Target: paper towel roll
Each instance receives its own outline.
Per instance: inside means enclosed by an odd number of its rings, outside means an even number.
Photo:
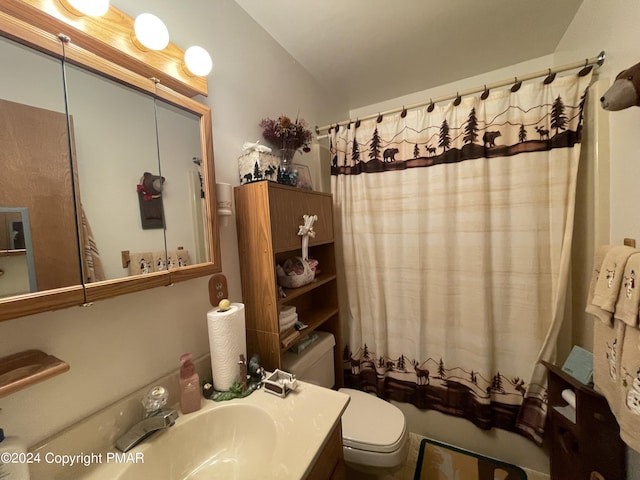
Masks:
[[[574,390],[566,389],[561,392],[561,396],[571,407],[575,409],[576,407],[576,398]]]
[[[232,303],[230,309],[226,311],[221,311],[217,308],[210,310],[207,314],[208,331],[211,359],[213,383],[214,389],[220,391],[228,391],[234,383],[240,380],[239,375],[239,356],[243,355],[247,360],[246,347],[245,318],[244,304],[240,303]]]

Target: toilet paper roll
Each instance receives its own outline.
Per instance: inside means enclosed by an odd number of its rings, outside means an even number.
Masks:
[[[566,389],[561,392],[561,396],[571,407],[575,409],[576,407],[576,398],[574,390]]]
[[[240,303],[232,303],[230,309],[226,311],[221,311],[217,308],[209,311],[207,315],[208,330],[214,390],[219,391],[228,391],[234,383],[240,380],[239,356],[243,355],[247,360],[246,347],[245,318],[244,304]]]

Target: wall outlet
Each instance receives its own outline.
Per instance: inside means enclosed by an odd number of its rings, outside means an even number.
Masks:
[[[212,306],[217,307],[221,300],[229,298],[227,282],[225,275],[221,274],[216,274],[211,277],[208,284],[209,288],[209,292],[210,302]]]

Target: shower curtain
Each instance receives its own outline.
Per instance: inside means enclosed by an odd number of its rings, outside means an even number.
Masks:
[[[523,85],[518,91],[491,91],[488,98],[468,97],[448,105],[417,109],[350,124],[330,133],[331,181],[343,267],[343,319],[346,324],[345,385],[377,393],[382,397],[467,418],[483,429],[497,427],[517,432],[541,444],[546,414],[546,372],[539,360],[555,361],[555,345],[563,314],[568,279],[582,116],[590,75],[557,78],[549,85],[538,82]]]

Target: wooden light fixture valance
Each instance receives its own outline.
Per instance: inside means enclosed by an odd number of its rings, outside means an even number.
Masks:
[[[121,66],[146,78],[154,78],[160,83],[179,93],[189,97],[208,94],[206,77],[191,76],[184,67],[184,50],[171,42],[163,51],[143,51],[136,47],[131,34],[134,28],[134,19],[111,5],[105,15],[98,17],[74,15],[57,0],[1,0],[0,11],[54,35],[62,34],[70,38],[70,42]]]

